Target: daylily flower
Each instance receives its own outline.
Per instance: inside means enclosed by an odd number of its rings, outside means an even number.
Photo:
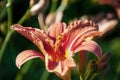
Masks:
[[[76,67],[76,64],[73,58],[74,54],[81,51],[89,51],[95,54],[98,58],[99,60],[102,55],[101,49],[97,43],[91,40],[87,40],[95,36],[99,36],[101,32],[99,32],[99,28],[98,27],[94,22],[90,21],[84,21],[78,20],[80,21],[75,21],[70,24],[71,25],[67,27],[65,23],[57,23],[49,27],[47,32],[44,31],[36,28],[28,27],[24,27],[18,24],[13,25],[12,24],[11,29],[15,30],[19,33],[27,38],[35,44],[41,51],[42,52],[38,52],[33,50],[26,50],[22,52],[17,56],[16,60],[16,64],[18,68],[20,68],[22,64],[31,59],[39,57],[44,61],[45,61],[46,68],[48,71],[49,72],[53,72],[57,74],[61,78],[66,80],[67,79],[69,80],[70,74],[72,68]]]

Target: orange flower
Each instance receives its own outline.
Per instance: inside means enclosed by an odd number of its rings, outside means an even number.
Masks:
[[[26,50],[22,52],[17,56],[16,60],[16,64],[18,68],[20,68],[22,64],[31,59],[39,57],[44,61],[45,61],[46,69],[50,72],[54,72],[60,77],[63,79],[71,77],[70,76],[70,72],[72,68],[76,67],[76,64],[73,58],[73,57],[75,54],[76,53],[84,50],[85,51],[89,51],[93,53],[99,58],[102,56],[101,49],[97,43],[91,40],[88,40],[89,38],[100,35],[100,33],[98,27],[94,22],[90,21],[83,21],[79,20],[81,21],[75,21],[72,23],[67,27],[65,23],[57,23],[49,27],[47,32],[45,32],[42,30],[35,28],[28,27],[24,27],[20,25],[16,24],[12,26],[11,25],[11,29],[15,30],[19,33],[27,38],[35,44],[41,51],[41,53],[33,50]]]

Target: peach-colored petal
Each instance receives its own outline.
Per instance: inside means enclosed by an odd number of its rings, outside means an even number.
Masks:
[[[62,61],[58,61],[58,62],[50,60],[48,55],[45,56],[46,69],[50,72],[55,72],[56,73],[61,77],[65,76],[70,69],[76,66],[75,62],[74,62],[73,58],[68,58]]]
[[[84,50],[85,51],[89,51],[96,55],[98,58],[99,60],[101,58],[102,54],[101,48],[100,47],[96,42],[92,41],[85,41],[87,42],[83,42],[77,46],[77,47],[73,49],[74,53]]]
[[[100,35],[101,32],[97,31],[99,30],[98,24],[97,26],[94,22],[90,21],[86,21],[88,20],[84,21],[76,21],[70,24],[70,26],[68,26],[68,27],[64,32],[61,38],[58,43],[59,43],[59,45],[63,46],[67,51],[68,49],[67,55],[70,55],[73,48],[77,46],[79,43],[79,45],[83,42],[81,41],[85,41],[85,40],[90,37],[94,37]]]
[[[67,47],[66,48],[70,47],[70,45],[74,43],[74,41],[78,39],[80,36],[84,36],[84,34],[94,31],[98,31],[98,27],[95,23],[91,21],[86,21],[88,20],[84,21],[78,20],[80,21],[76,21],[70,24],[71,25],[67,27],[69,28],[64,31],[63,39],[62,37],[61,42],[65,43],[64,44],[63,46]]]
[[[39,29],[30,27],[24,27],[18,24],[14,24],[16,25],[12,25],[11,28],[11,29],[15,30],[19,33],[27,38],[35,44],[42,52],[44,55],[47,51],[48,54],[48,52],[53,53],[53,47],[52,49],[53,44],[52,46],[52,41],[50,41],[50,40],[46,34],[45,33],[45,32]]]
[[[96,36],[100,36],[101,34],[101,32],[97,31],[96,31],[92,30],[94,31],[89,31],[80,36],[78,34],[78,38],[77,36],[76,39],[75,38],[69,47],[69,51],[70,50],[74,48],[82,43],[82,41],[86,41],[90,39],[91,40]]]
[[[66,24],[64,23],[56,23],[52,25],[51,25],[48,30],[48,37],[49,35],[51,39],[52,37],[53,41],[54,39],[55,41],[58,36],[59,35],[66,29]]]
[[[19,54],[16,59],[16,65],[19,69],[21,66],[21,65],[25,63],[25,62],[34,58],[38,58],[38,57],[42,59],[43,61],[45,57],[40,53],[36,51],[32,50],[26,50],[20,53]]]

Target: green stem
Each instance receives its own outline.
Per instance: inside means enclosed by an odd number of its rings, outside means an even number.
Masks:
[[[8,26],[7,24],[8,28],[8,32],[10,29],[11,24],[12,26],[12,0],[7,0],[7,6],[6,4],[7,9],[7,13],[8,21]]]
[[[83,80],[82,76],[80,76],[80,80]]]
[[[68,0],[62,0],[60,6],[59,5],[58,9],[56,3],[57,5],[57,0],[52,0],[52,5],[50,10],[51,12],[56,10],[56,12],[63,11],[64,11],[67,6],[68,2]],[[57,10],[55,9],[57,8]]]
[[[64,11],[67,6],[68,2],[68,0],[62,0],[61,4],[60,5],[56,11],[56,12],[63,11]]]
[[[95,73],[91,73],[86,80],[93,80],[93,78],[94,78],[96,74]]]
[[[14,32],[13,30],[10,30],[7,34],[5,38],[4,42],[0,51],[0,62],[1,62],[3,54],[6,48],[8,42],[11,36]]]
[[[52,0],[51,9],[50,7],[50,12],[54,12],[56,10],[57,6],[56,3],[57,5],[57,0]]]
[[[84,80],[93,80],[93,79],[97,73],[96,72],[97,66],[96,62],[92,60],[87,66],[87,67]]]
[[[0,23],[2,21],[6,14],[6,7],[4,7],[0,14]]]
[[[86,67],[87,59],[87,55],[86,51],[81,51],[79,54],[79,68],[80,76],[80,80],[84,80],[84,76]]]
[[[12,5],[11,7],[12,3],[12,0],[7,0],[7,6],[6,4],[7,9],[8,23],[8,32],[4,41],[2,47],[0,51],[0,63],[2,59],[2,57],[6,47],[11,35],[12,35],[13,31],[11,31],[13,30],[9,31],[9,27],[12,23]]]
[[[43,71],[42,77],[41,75],[40,80],[48,80],[48,77],[50,73],[47,72],[46,69]]]
[[[26,63],[17,75],[15,79],[16,80],[23,80],[23,77],[28,70],[30,65],[31,65],[33,60],[32,60],[28,62],[27,61],[27,65]]]
[[[16,23],[21,24],[30,16],[30,9],[28,8],[26,12],[21,19]]]
[[[1,48],[2,47],[0,51],[0,62],[2,61],[2,56],[3,56],[5,50],[8,42],[10,39],[13,33],[16,31],[10,30],[8,32],[6,36]],[[26,11],[25,15],[18,21],[18,24],[22,24],[27,19],[28,15],[30,15],[29,9]],[[8,25],[10,25],[11,23],[10,21]],[[10,19],[10,20],[12,20]],[[10,18],[10,17],[9,17]]]
[[[1,6],[0,13],[1,11],[0,16],[0,23],[6,15],[7,11],[6,10],[6,0],[5,0],[2,7]]]

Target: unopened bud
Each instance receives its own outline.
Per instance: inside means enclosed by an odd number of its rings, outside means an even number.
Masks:
[[[63,16],[63,12],[61,11],[60,11],[56,13],[56,17],[55,22],[60,22],[61,21]]]
[[[99,71],[103,71],[107,68],[108,64],[106,63],[100,63],[102,64],[97,64],[97,70]]]
[[[112,53],[108,52],[106,53],[102,56],[98,62],[98,64],[105,63],[106,62],[107,64],[111,56],[111,54]]]
[[[99,61],[98,60],[97,67],[98,71],[102,71],[106,69],[108,66],[108,62],[111,56],[112,55],[108,52],[109,53],[104,54]]]
[[[61,21],[63,16],[63,12],[59,11],[60,12],[53,12],[55,13],[52,12],[49,14],[48,15],[46,18],[45,22],[47,26],[49,26],[53,24],[54,23],[60,22]]]
[[[35,0],[30,0],[30,7],[31,7],[35,4]]]
[[[117,24],[119,22],[115,19],[112,20],[109,21],[105,20],[101,21],[103,22],[98,23],[99,27],[99,31],[103,32],[102,33],[101,37],[103,35],[114,28]]]
[[[48,26],[53,25],[51,24],[55,23],[55,17],[56,17],[55,13],[51,13],[53,12],[49,13],[47,17],[46,16],[45,24]]]
[[[97,65],[95,61],[91,61],[90,64],[90,66],[91,72],[95,72],[97,68]]]
[[[48,7],[49,0],[38,0],[40,1],[36,4],[30,9],[31,15],[35,15],[38,14],[46,9],[47,5]]]

